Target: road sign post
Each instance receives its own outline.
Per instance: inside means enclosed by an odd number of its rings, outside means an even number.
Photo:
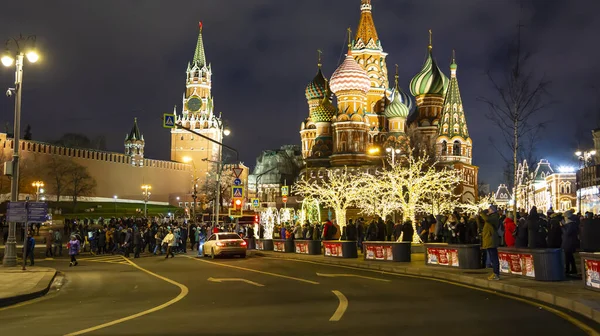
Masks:
[[[167,113],[163,114],[163,127],[166,128],[176,128],[175,120],[176,120],[175,114],[165,114]]]

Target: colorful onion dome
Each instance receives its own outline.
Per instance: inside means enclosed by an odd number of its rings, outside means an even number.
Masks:
[[[401,98],[399,92],[395,91],[392,101],[385,109],[384,112],[385,117],[389,119],[394,118],[405,118],[409,115],[409,110],[407,106],[403,102],[402,104]]]
[[[308,85],[305,90],[306,100],[318,99],[322,99],[324,97],[325,93],[328,89],[327,81],[323,74],[321,70],[321,66],[319,63],[318,71],[316,75],[312,81]]]
[[[412,97],[406,93],[401,89],[397,86],[393,94],[399,96],[400,100],[403,104],[407,106],[409,112],[413,110],[414,106],[414,103]]]
[[[311,111],[310,116],[312,121],[316,123],[319,122],[331,122],[333,117],[337,114],[337,109],[332,103],[329,98],[330,94],[329,90],[327,90],[318,106]]]
[[[354,91],[352,90],[360,91],[367,93],[371,86],[371,82],[366,71],[356,62],[352,55],[350,48],[344,61],[336,70],[333,74],[330,81],[330,87],[332,92],[337,95],[338,92],[345,91]]]
[[[439,68],[432,54],[432,34],[430,29],[430,41],[428,47],[428,51],[426,59],[421,70],[410,82],[410,91],[414,97],[425,94],[435,94],[444,95],[449,82],[449,80]]]

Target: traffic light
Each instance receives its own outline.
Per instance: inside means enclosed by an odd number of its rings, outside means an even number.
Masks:
[[[234,198],[233,204],[234,202],[234,207],[236,210],[240,210],[242,208],[243,202],[241,198]]]
[[[257,213],[254,217],[254,224],[258,224],[259,222],[259,216]]]

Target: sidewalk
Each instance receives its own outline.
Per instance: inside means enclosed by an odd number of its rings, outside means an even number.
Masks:
[[[575,279],[559,282],[542,282],[510,275],[501,275],[501,281],[491,281],[487,280],[490,270],[482,269],[476,270],[453,269],[440,266],[425,266],[424,254],[412,254],[412,262],[408,263],[398,262],[372,261],[365,261],[360,253],[358,259],[347,259],[328,257],[321,255],[306,255],[291,253],[282,253],[266,251],[252,251],[254,255],[261,256],[319,262],[328,264],[346,266],[409,275],[413,275],[450,281],[483,288],[536,300],[570,310],[600,323],[600,293],[583,288],[583,281]]]
[[[0,266],[0,307],[11,305],[36,298],[45,295],[48,291],[57,273],[55,269],[46,267],[28,266],[27,270],[22,271],[20,266],[9,268]]]

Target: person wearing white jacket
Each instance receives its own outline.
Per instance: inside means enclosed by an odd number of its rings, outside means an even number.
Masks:
[[[167,250],[165,259],[167,259],[170,254],[172,258],[174,258],[173,247],[177,245],[176,244],[175,238],[173,233],[170,229],[168,233],[164,238],[163,237],[162,244],[167,244]]]

